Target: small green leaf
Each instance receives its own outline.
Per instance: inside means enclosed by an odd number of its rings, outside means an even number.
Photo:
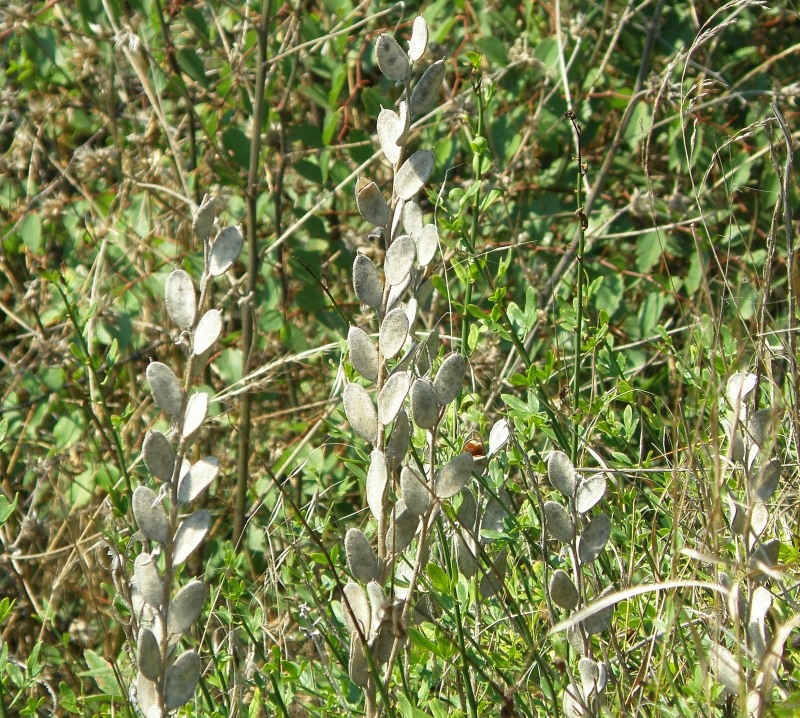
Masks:
[[[445,571],[437,565],[430,562],[427,566],[427,572],[432,586],[439,594],[446,595],[450,595],[452,592],[451,580]]]
[[[185,48],[178,51],[176,55],[178,65],[189,77],[201,85],[205,88],[209,87],[208,78],[202,61],[195,51],[189,48]]]
[[[87,676],[93,678],[102,692],[106,695],[113,698],[123,698],[124,696],[116,678],[113,668],[109,662],[92,650],[85,650],[84,657],[90,670],[78,674],[81,676]]]

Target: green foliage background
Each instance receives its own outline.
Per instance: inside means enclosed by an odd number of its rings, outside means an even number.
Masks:
[[[608,469],[613,548],[595,580],[598,589],[688,579],[719,581],[717,560],[736,576],[746,574],[724,515],[724,489],[741,493],[741,477],[725,468],[724,384],[734,371],[752,370],[766,377],[757,401],[775,406],[784,480],[771,506],[770,532],[782,539],[783,601],[774,608],[776,625],[795,616],[797,568],[795,313],[800,276],[793,269],[797,176],[786,143],[796,143],[800,17],[796,2],[435,2],[400,5],[344,0],[252,4],[210,0],[75,0],[13,3],[0,10],[0,401],[4,438],[0,454],[0,701],[5,715],[134,714],[126,699],[132,662],[125,641],[125,610],[96,546],[114,545],[124,556],[135,530],[128,505],[131,487],[148,480],[138,457],[142,438],[157,416],[143,378],[148,359],[177,360],[181,350],[164,339],[163,284],[176,265],[198,277],[203,255],[191,233],[191,211],[206,192],[222,197],[226,223],[245,222],[247,193],[255,197],[260,261],[255,295],[242,305],[244,282],[230,282],[215,299],[226,311],[225,339],[204,381],[216,396],[214,421],[204,438],[224,463],[208,507],[217,519],[198,566],[215,589],[199,644],[210,665],[189,715],[341,715],[363,711],[359,692],[347,679],[347,642],[339,602],[345,571],[341,542],[347,526],[359,525],[365,456],[346,425],[335,391],[347,325],[360,317],[349,274],[356,249],[380,256],[354,206],[355,175],[390,178],[373,142],[376,115],[398,94],[374,64],[373,41],[384,30],[406,39],[415,14],[423,13],[432,30],[429,56],[448,58],[442,106],[415,130],[415,141],[433,147],[438,164],[425,207],[436,214],[443,245],[428,322],[469,347],[470,383],[450,428],[453,447],[507,415],[518,442],[491,463],[487,481],[510,488],[518,513],[498,538],[510,548],[506,595],[471,616],[461,615],[476,588],[456,574],[429,572],[429,587],[443,598],[444,617],[433,630],[414,630],[393,714],[465,716],[464,681],[476,681],[481,714],[558,715],[568,648],[550,629],[541,577],[541,523],[526,460],[540,471],[550,449],[577,446],[578,465]],[[720,597],[700,591],[654,591],[619,604],[609,646],[611,715],[729,715],[742,708],[709,679],[705,635],[727,636]],[[252,391],[247,530],[239,547],[231,542],[240,393]],[[255,128],[257,36],[263,23],[266,43],[264,122]],[[798,661],[789,649],[784,657],[785,711],[797,704]],[[249,374],[242,376],[241,306],[256,322]],[[575,262],[582,213],[587,218],[581,331]],[[257,186],[247,186],[252,142],[259,136]],[[585,174],[578,177],[576,126]],[[576,338],[581,362],[575,391]]]

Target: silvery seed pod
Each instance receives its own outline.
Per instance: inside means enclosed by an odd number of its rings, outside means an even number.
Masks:
[[[379,309],[381,305],[383,293],[383,284],[377,269],[373,262],[363,254],[358,254],[354,260],[353,271],[353,280],[355,293],[359,301],[373,309]]]
[[[137,667],[140,673],[150,680],[155,682],[160,677],[161,671],[161,657],[160,648],[156,639],[153,633],[149,628],[141,627],[138,634],[137,641]]]
[[[186,471],[181,473],[178,485],[177,498],[180,503],[189,503],[198,497],[214,480],[218,474],[219,470],[219,460],[211,455],[199,460]]]
[[[168,276],[165,287],[165,304],[171,320],[182,329],[190,329],[195,320],[197,307],[197,300],[194,285],[190,276],[184,270],[175,270]]]
[[[238,227],[230,226],[223,229],[217,236],[211,246],[209,254],[209,262],[208,271],[213,276],[221,276],[229,269],[239,256],[242,250],[244,241],[242,234]]]
[[[379,362],[377,348],[366,332],[357,327],[351,326],[348,332],[348,354],[351,365],[360,375],[372,383],[377,380]]]
[[[142,454],[145,465],[150,473],[156,478],[164,482],[171,481],[174,472],[175,456],[172,446],[164,434],[158,431],[150,430],[146,435],[142,447]]]
[[[364,220],[375,226],[384,227],[389,219],[389,208],[387,203],[375,182],[366,182],[359,188],[361,178],[357,184],[356,198],[358,210]]]
[[[405,312],[402,308],[394,308],[384,318],[379,331],[379,345],[380,351],[386,359],[390,359],[396,356],[402,348],[407,338],[409,330],[409,323],[408,318]]]
[[[138,527],[142,534],[149,540],[154,541],[162,545],[166,543],[168,526],[167,514],[163,505],[152,490],[145,486],[137,486],[133,493],[132,500],[133,513]]]
[[[193,231],[198,238],[204,241],[208,239],[213,228],[214,220],[216,216],[216,203],[215,199],[206,194],[193,219]]]
[[[584,529],[578,540],[578,555],[581,563],[586,564],[590,563],[596,559],[603,550],[610,537],[611,529],[611,523],[609,517],[605,514],[601,513],[594,517]]]
[[[412,268],[416,259],[416,244],[410,235],[401,235],[394,240],[387,251],[384,262],[384,271],[387,282],[392,285],[397,285],[405,280]]]
[[[371,443],[376,441],[378,433],[378,419],[376,410],[371,398],[365,389],[356,383],[348,383],[343,393],[343,404],[346,417],[354,431],[365,440]]]
[[[194,624],[199,616],[207,594],[207,586],[203,581],[195,579],[179,590],[172,600],[169,611],[168,627],[167,634],[179,636],[185,634]]]
[[[182,430],[182,435],[188,444],[193,440],[206,418],[208,409],[209,398],[208,394],[201,392],[195,392],[187,401]]]
[[[383,513],[388,485],[388,473],[386,461],[384,453],[376,449],[371,453],[370,460],[370,465],[367,473],[366,486],[366,497],[369,508],[376,520],[380,521],[381,517]]]
[[[427,378],[419,378],[414,381],[411,391],[411,403],[413,420],[420,428],[427,429],[431,429],[437,424],[439,413],[439,407],[432,384]]]
[[[574,523],[572,518],[565,508],[560,504],[554,501],[547,501],[544,505],[544,509],[545,523],[548,534],[555,539],[564,543],[570,543],[574,538]]]
[[[421,115],[427,112],[432,108],[438,97],[445,74],[446,68],[443,60],[439,60],[430,66],[416,84],[410,100],[410,106],[411,114],[415,116]]]
[[[210,528],[211,522],[210,514],[205,509],[193,512],[180,523],[175,535],[173,561],[175,566],[182,564],[200,544],[207,534]]]
[[[407,507],[403,499],[397,501],[391,514],[386,536],[386,542],[387,550],[392,554],[396,554],[405,550],[410,544],[416,532],[419,522],[419,517],[411,511]]]
[[[423,516],[428,510],[430,506],[432,497],[432,492],[427,482],[415,468],[410,466],[403,466],[400,478],[400,489],[404,500],[409,510],[418,516]]]
[[[580,513],[585,513],[595,506],[604,496],[606,489],[606,480],[603,473],[598,473],[589,476],[579,482],[576,489],[575,496],[575,504],[576,510]]]
[[[449,462],[436,473],[434,484],[434,493],[438,499],[446,499],[451,497],[458,493],[469,481],[474,464],[474,460],[471,454],[467,453],[463,453],[453,457]]]
[[[439,245],[439,237],[438,230],[435,224],[427,224],[422,228],[417,240],[417,250],[418,262],[421,267],[427,267],[432,261],[436,255]]]
[[[463,385],[466,368],[466,361],[462,354],[456,353],[452,353],[445,358],[440,367],[433,382],[433,388],[439,405],[443,407],[451,403],[458,395]]]
[[[575,492],[577,481],[575,468],[567,455],[561,451],[553,451],[549,457],[547,470],[550,483],[563,495],[570,498]]]
[[[353,577],[365,584],[378,578],[378,560],[369,542],[362,532],[355,528],[350,528],[347,532],[345,538],[345,552],[349,569]]]
[[[165,707],[169,710],[173,710],[187,703],[193,697],[200,675],[200,658],[196,651],[188,650],[179,656],[173,665],[167,669],[164,694],[165,694]]]
[[[577,607],[579,600],[579,594],[574,584],[571,579],[565,571],[559,569],[554,572],[549,584],[549,594],[552,602],[558,606],[567,610],[572,610]]]
[[[394,420],[401,408],[410,388],[410,376],[408,372],[404,371],[396,371],[388,379],[381,390],[378,397],[378,419],[380,424],[384,426],[388,425]]]
[[[222,332],[222,317],[220,312],[215,309],[209,309],[201,318],[195,330],[193,341],[193,353],[197,356],[202,355],[207,352],[218,339]]]
[[[402,49],[393,37],[383,32],[378,38],[376,44],[376,59],[381,72],[390,80],[396,82],[401,82],[406,80],[410,74],[410,67],[408,55]]]
[[[359,632],[365,638],[369,638],[371,623],[371,614],[367,596],[363,588],[354,582],[350,582],[344,586],[342,603],[343,605],[343,616],[348,630],[358,636]]]
[[[429,32],[427,24],[423,16],[419,15],[415,19],[412,26],[412,33],[409,44],[408,56],[411,62],[415,62],[421,58],[427,48]]]
[[[434,155],[430,150],[422,149],[416,152],[407,159],[396,173],[395,180],[395,193],[400,199],[409,200],[421,190],[432,174],[434,166]]]
[[[160,362],[151,362],[146,369],[146,375],[155,403],[163,410],[172,416],[177,415],[181,410],[183,399],[183,394],[177,377],[169,367]]]

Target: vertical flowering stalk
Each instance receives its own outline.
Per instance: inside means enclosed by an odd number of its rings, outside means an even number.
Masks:
[[[192,698],[199,680],[201,664],[199,653],[192,648],[179,653],[181,638],[187,635],[199,616],[208,590],[204,581],[193,579],[176,591],[181,566],[207,536],[212,519],[205,509],[191,511],[190,507],[218,475],[219,459],[209,455],[192,464],[187,456],[208,414],[208,393],[192,391],[222,331],[222,315],[217,308],[206,308],[210,301],[210,280],[227,272],[242,250],[243,240],[239,228],[227,226],[210,239],[216,225],[215,202],[206,195],[194,219],[193,230],[204,246],[204,268],[200,281],[199,301],[193,280],[187,272],[176,268],[167,278],[165,290],[166,313],[181,332],[177,343],[186,350],[186,362],[182,380],[168,365],[156,361],[147,366],[146,375],[155,404],[168,415],[172,426],[167,434],[151,429],[144,438],[142,452],[145,467],[159,486],[157,492],[146,486],[138,486],[133,493],[132,506],[143,550],[135,559],[131,595],[137,655],[136,699],[146,718],[162,718]]]

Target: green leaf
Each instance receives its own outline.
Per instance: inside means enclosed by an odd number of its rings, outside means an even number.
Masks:
[[[177,50],[176,56],[178,65],[188,76],[206,89],[209,87],[209,83],[205,68],[202,61],[195,51],[188,48]]]
[[[31,213],[24,217],[20,223],[19,228],[19,234],[27,250],[31,253],[40,256],[43,252],[42,234],[41,219],[36,213]]]
[[[79,673],[79,675],[93,678],[101,691],[106,695],[113,698],[125,698],[117,681],[112,665],[97,653],[88,649],[84,653],[84,657],[90,670]]]
[[[452,587],[450,578],[446,572],[440,567],[433,563],[429,563],[426,568],[428,576],[434,589],[439,593],[445,595],[450,595],[452,592]]]
[[[232,161],[241,168],[246,170],[249,166],[250,144],[250,140],[240,128],[236,127],[230,127],[223,132],[222,141],[223,146],[226,151],[228,159]]]
[[[2,526],[15,511],[17,503],[17,495],[15,494],[13,501],[9,501],[7,497],[3,494],[0,494],[0,526]],[[0,610],[0,621],[2,621],[2,616]]]

